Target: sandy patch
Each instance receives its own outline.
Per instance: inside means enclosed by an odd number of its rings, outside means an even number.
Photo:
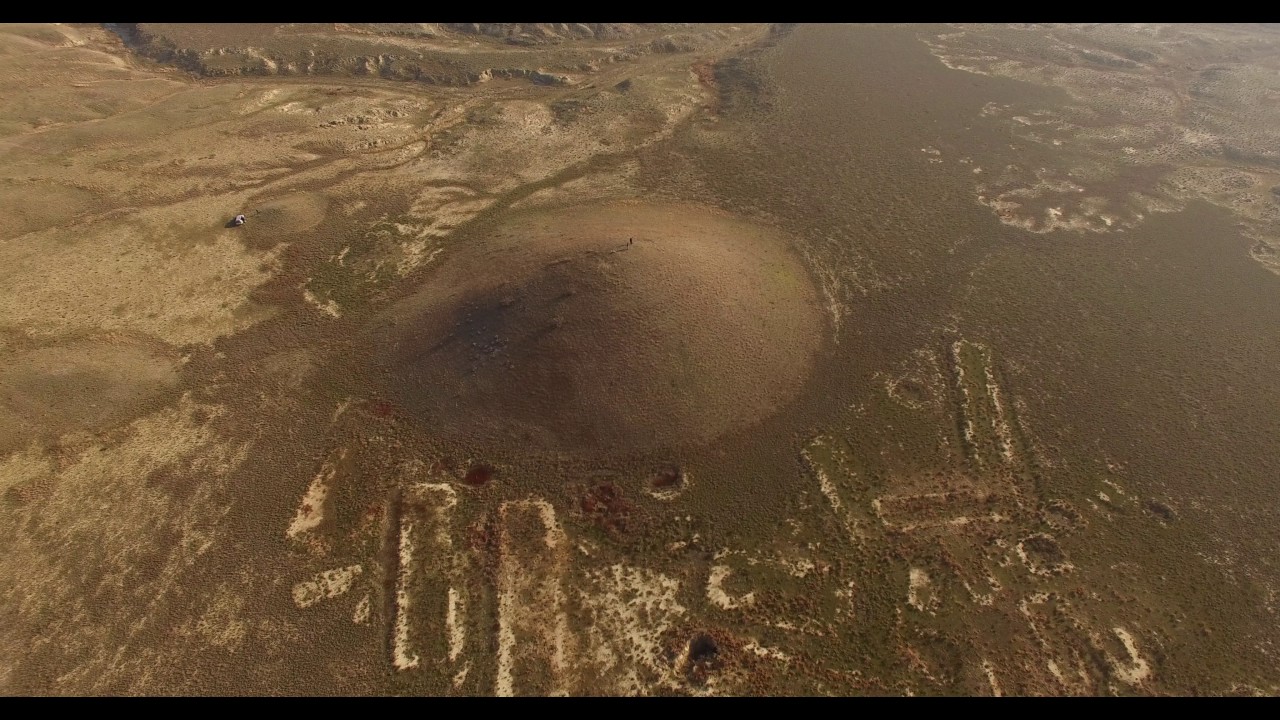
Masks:
[[[446,630],[448,638],[448,659],[452,662],[456,662],[465,646],[466,634],[466,626],[462,620],[464,612],[463,598],[457,589],[450,587],[448,591],[448,602],[446,618]]]
[[[931,611],[936,600],[930,588],[931,584],[929,575],[925,570],[913,567],[909,569],[908,578],[908,584],[907,603],[913,608],[921,612]]]
[[[677,601],[680,581],[651,570],[616,564],[609,567],[586,572],[586,585],[579,593],[579,601],[591,620],[584,635],[584,647],[578,662],[588,664],[621,694],[647,694],[646,690],[657,685],[673,687],[677,684],[674,665],[665,660],[663,637],[688,611]]]
[[[311,306],[335,319],[341,317],[341,307],[332,299],[328,299],[322,302],[310,289],[303,288],[303,299]]]
[[[133,213],[120,220],[105,220],[38,232],[0,243],[0,303],[5,307],[8,321],[39,337],[52,336],[81,331],[128,331],[144,333],[174,344],[206,343],[254,324],[266,315],[248,305],[248,294],[271,278],[277,251],[249,252],[232,231],[221,228],[233,200],[222,198]]]
[[[230,443],[212,428],[211,421],[226,411],[219,406],[198,403],[185,396],[175,406],[133,421],[114,441],[77,433],[61,438],[62,455],[55,459],[38,497],[8,505],[0,523],[0,586],[4,586],[8,619],[0,625],[0,647],[8,648],[9,662],[21,664],[28,655],[53,642],[76,648],[75,656],[66,658],[61,676],[51,679],[50,692],[87,692],[141,672],[156,658],[140,651],[131,666],[118,663],[121,654],[139,651],[133,638],[166,601],[176,582],[211,548],[227,508],[220,496],[227,475],[243,461],[249,443]],[[202,644],[216,640],[234,648],[244,636],[235,599],[238,589],[226,587],[199,631],[191,619],[185,629]],[[0,460],[3,481],[32,476],[43,464],[38,454],[28,452]],[[139,572],[139,558],[146,558],[145,574]]]
[[[785,663],[790,662],[791,656],[776,648],[760,645],[756,640],[749,640],[742,648],[760,657],[778,661]]]
[[[1003,693],[994,671],[994,667],[989,660],[983,659],[981,662],[982,669],[987,679],[994,697],[1003,697]]]
[[[1148,679],[1151,674],[1150,664],[1139,653],[1132,636],[1125,628],[1117,627],[1112,630],[1123,644],[1128,656],[1127,661],[1121,661],[1109,656],[1108,661],[1117,678],[1128,685],[1139,685]]]
[[[401,671],[417,668],[421,659],[412,649],[410,637],[410,619],[411,605],[409,588],[415,562],[414,525],[412,521],[401,520],[398,547],[399,569],[395,600],[395,620],[392,635],[392,661],[395,668]]]
[[[1014,446],[1012,432],[1006,418],[1006,414],[999,386],[995,380],[991,366],[990,357],[990,351],[984,349],[984,372],[987,390],[990,398],[993,411],[993,424],[1000,452],[1006,464],[1011,465],[1017,461]]]
[[[1074,569],[1074,565],[1066,558],[1055,538],[1045,533],[1038,533],[1028,537],[1017,543],[1015,551],[1019,558],[1031,573],[1039,576],[1046,577],[1067,573]]]
[[[724,590],[723,583],[732,573],[732,569],[724,565],[716,565],[711,568],[706,587],[706,596],[713,605],[723,610],[732,610],[755,605],[755,594],[753,590],[744,594],[736,596],[731,595]]]
[[[557,521],[553,507],[544,499],[505,502],[498,511],[502,523],[498,588],[497,671],[495,682],[495,695],[560,694],[566,690],[570,638],[563,581],[567,568],[567,538]]]
[[[862,544],[866,539],[859,520],[844,504],[836,486],[825,468],[814,459],[813,452],[820,449],[827,449],[831,443],[831,438],[826,436],[817,436],[801,452],[801,456],[818,483],[820,491],[838,520],[845,529],[850,539],[857,544]]]
[[[194,624],[194,631],[208,644],[223,648],[233,653],[240,647],[248,635],[249,625],[242,617],[246,599],[240,594],[224,584],[216,593],[208,608]]]
[[[1044,654],[1046,666],[1062,691],[1072,694],[1091,694],[1096,687],[1085,661],[1077,650],[1054,634],[1054,628],[1060,626],[1064,617],[1068,618],[1073,628],[1079,624],[1068,614],[1069,606],[1062,599],[1050,593],[1041,592],[1029,595],[1019,602],[1018,609],[1026,619],[1032,636]]]
[[[334,598],[346,593],[351,587],[356,577],[362,573],[364,568],[358,564],[321,572],[307,580],[293,585],[292,596],[295,603],[299,608],[307,608],[323,600]]]
[[[464,607],[455,589],[449,585],[456,571],[452,532],[453,511],[458,501],[456,491],[449,484],[417,482],[407,487],[401,500],[398,570],[392,645],[393,665],[399,670],[417,669],[424,654],[432,661],[456,660],[465,642]],[[444,617],[429,619],[424,617],[422,607],[428,604],[444,608]],[[443,637],[435,634],[443,630]]]
[[[962,358],[962,348],[969,342],[963,341],[957,341],[952,346],[952,360],[955,370],[957,388],[961,393],[963,399],[964,417],[963,434],[965,442],[970,450],[972,460],[980,467],[981,461],[976,444],[973,417],[973,406],[974,400],[971,395],[965,375],[966,372]]]
[[[52,479],[56,471],[55,459],[46,453],[45,449],[36,442],[25,449],[12,453],[0,460],[0,495],[13,488],[44,479]]]
[[[370,595],[365,594],[357,604],[353,613],[352,620],[354,624],[363,625],[369,624],[371,617],[371,611],[372,605]]]
[[[294,538],[319,526],[324,518],[324,509],[329,490],[329,486],[337,474],[338,465],[344,460],[348,452],[346,448],[340,448],[327,458],[320,470],[313,479],[302,499],[294,519],[286,530],[286,537]]]

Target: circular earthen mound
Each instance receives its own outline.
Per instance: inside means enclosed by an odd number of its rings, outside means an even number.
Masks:
[[[381,315],[372,329],[392,396],[436,436],[529,448],[594,452],[663,447],[702,442],[765,418],[797,394],[808,375],[822,332],[822,316],[810,278],[784,238],[772,231],[705,208],[677,205],[618,205],[526,212],[508,220],[483,241],[452,249],[416,292]]]

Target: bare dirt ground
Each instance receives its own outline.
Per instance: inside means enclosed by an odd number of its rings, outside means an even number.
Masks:
[[[476,434],[494,444],[516,435],[530,445],[566,451],[613,451],[633,447],[660,447],[689,440],[708,441],[729,429],[753,424],[795,396],[807,378],[820,340],[823,320],[814,289],[798,256],[792,255],[785,240],[724,215],[685,205],[611,204],[589,208],[524,213],[492,229],[486,241],[461,248],[444,258],[430,285],[394,305],[376,320],[370,343],[387,355],[388,392],[440,434],[456,437]]]
[[[159,694],[696,695],[739,694],[1276,694],[1276,585],[1277,284],[1272,29],[1240,26],[899,27],[579,24],[0,25],[0,32],[0,574],[0,692],[11,695]]]

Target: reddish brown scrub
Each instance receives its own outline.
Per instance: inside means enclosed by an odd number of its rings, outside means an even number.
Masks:
[[[616,539],[629,531],[633,525],[634,504],[625,498],[619,488],[611,482],[602,482],[587,491],[581,498],[580,505],[582,512],[598,527]]]
[[[488,484],[492,479],[495,473],[493,466],[483,463],[476,463],[470,467],[463,479],[463,483],[469,486],[476,487],[480,487]]]
[[[671,492],[683,489],[684,483],[684,474],[679,465],[670,464],[659,468],[649,480],[650,489],[661,492]]]

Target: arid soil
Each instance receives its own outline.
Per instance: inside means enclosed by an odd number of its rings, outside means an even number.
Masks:
[[[387,392],[441,437],[476,434],[494,444],[516,439],[532,447],[597,453],[628,448],[656,448],[713,439],[727,429],[752,425],[794,397],[807,379],[824,323],[815,291],[801,262],[784,240],[722,214],[683,205],[608,204],[581,209],[527,212],[490,230],[485,240],[462,248],[442,260],[431,282],[375,319],[369,342],[386,354]]]
[[[534,24],[0,25],[0,692],[9,695],[692,695],[781,694],[1046,695],[1277,694],[1280,391],[1280,289],[1275,30],[1266,26],[941,26]]]

